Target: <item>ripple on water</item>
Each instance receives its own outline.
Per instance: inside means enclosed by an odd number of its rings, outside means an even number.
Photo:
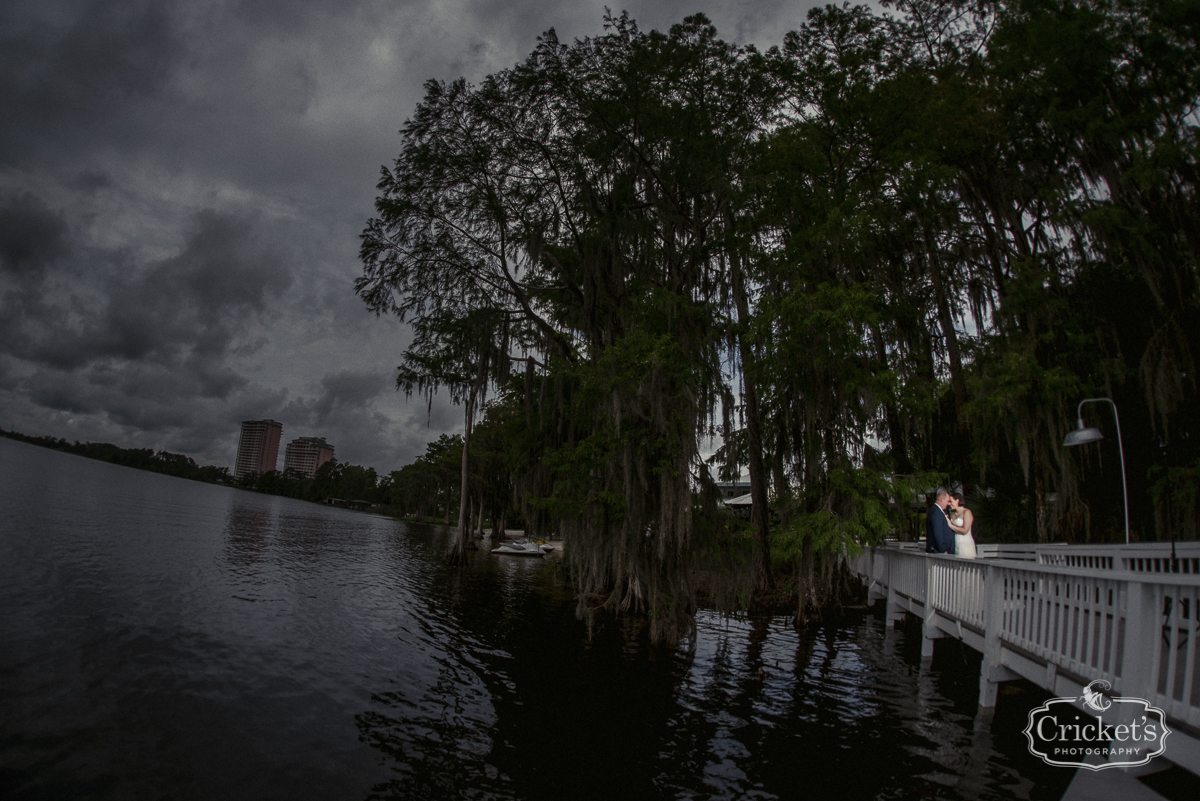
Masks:
[[[964,708],[973,702],[974,667],[955,654],[922,670],[911,632],[885,633],[881,620],[862,615],[799,633],[782,617],[734,619],[702,611],[692,642],[674,651],[649,646],[643,625],[603,618],[591,630],[574,618],[574,601],[541,562],[475,554],[470,569],[451,572],[440,561],[449,530],[143,473],[0,439],[0,703],[0,796],[9,797],[325,799],[348,798],[1058,798],[1066,781],[1032,765],[1013,717],[979,729]]]

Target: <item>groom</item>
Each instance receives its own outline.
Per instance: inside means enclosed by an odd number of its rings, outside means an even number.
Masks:
[[[925,525],[926,531],[926,552],[955,554],[955,539],[953,530],[950,528],[946,510],[950,502],[950,497],[948,492],[941,490],[937,494],[935,503],[927,512]]]

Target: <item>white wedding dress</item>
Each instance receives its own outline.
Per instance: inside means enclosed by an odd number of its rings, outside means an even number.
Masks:
[[[964,558],[972,559],[977,558],[977,554],[976,545],[970,529],[965,534],[961,533],[955,532],[955,555]],[[953,521],[954,526],[962,527],[965,518],[959,517]]]

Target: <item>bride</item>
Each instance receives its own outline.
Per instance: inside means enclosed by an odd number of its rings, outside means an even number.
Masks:
[[[961,493],[951,493],[950,507],[952,511],[950,522],[950,528],[955,531],[955,555],[964,558],[977,558],[976,546],[972,533],[974,517],[973,513],[963,505],[964,499]]]

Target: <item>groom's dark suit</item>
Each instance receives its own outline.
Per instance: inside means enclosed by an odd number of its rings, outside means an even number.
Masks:
[[[927,512],[925,525],[926,531],[927,552],[953,554],[955,553],[955,539],[953,530],[949,528],[949,523],[946,513],[935,503]]]

